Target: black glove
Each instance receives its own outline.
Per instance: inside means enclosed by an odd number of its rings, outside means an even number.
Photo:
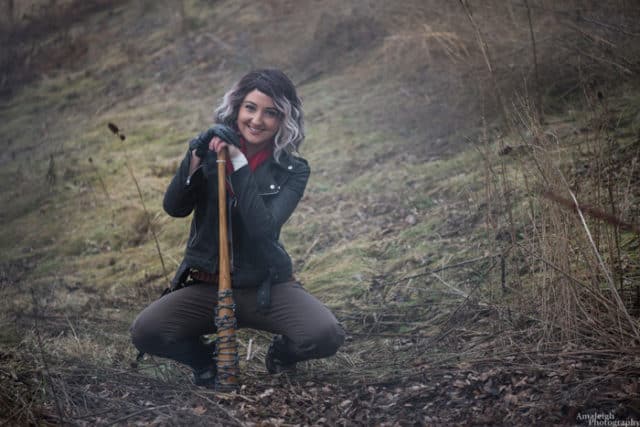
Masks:
[[[203,160],[206,156],[209,150],[209,143],[214,135],[213,128],[209,128],[209,129],[201,133],[195,138],[190,141],[189,146],[191,151],[195,150],[196,156]]]
[[[201,133],[189,143],[190,150],[195,150],[195,154],[201,159],[205,158],[209,150],[209,143],[214,136],[217,136],[224,141],[239,148],[240,148],[239,138],[236,132],[231,128],[225,125],[218,124]]]
[[[241,149],[240,140],[238,134],[233,129],[228,126],[220,124],[217,124],[212,128],[213,134],[229,144]]]

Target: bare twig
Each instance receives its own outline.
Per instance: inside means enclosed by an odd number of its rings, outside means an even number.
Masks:
[[[171,406],[172,405],[164,404],[166,405],[162,405],[146,408],[144,408],[117,419],[108,424],[109,425],[114,425],[141,414],[146,412],[153,411],[158,409],[167,408]]]
[[[424,272],[409,276],[404,277],[391,282],[386,285],[390,286],[393,285],[416,278],[422,277],[450,269],[460,268],[471,264],[490,259],[502,256],[498,254],[499,255],[491,255],[479,257],[453,264],[449,264],[438,268],[426,270]]]
[[[50,388],[52,397],[55,403],[57,413],[61,424],[65,424],[65,419],[61,404],[58,399],[57,394],[52,379],[47,358],[44,350],[44,346],[37,321],[38,317],[38,303],[37,298],[33,289],[31,289],[32,300],[33,302],[34,327],[38,349],[44,369],[44,373],[46,377],[46,381]]]
[[[301,258],[304,260],[308,259],[310,254],[318,243],[321,237],[317,236],[305,252],[304,256]]]
[[[501,286],[503,294],[506,293],[506,263],[505,256],[501,254],[500,258],[501,274]]]
[[[580,49],[577,47],[569,45],[563,45],[562,43],[558,43],[557,46],[566,50],[573,51],[581,55],[589,58],[596,62],[608,64],[618,69],[624,73],[628,75],[633,75],[634,73],[631,69],[625,66],[607,58],[599,57],[595,55]]]
[[[536,101],[536,106],[537,118],[540,123],[543,119],[542,104],[541,90],[540,86],[540,82],[538,70],[538,65],[536,45],[536,41],[534,33],[531,15],[531,11],[528,0],[524,0],[525,5],[527,10],[527,15],[529,26],[532,49],[534,68],[535,85]]]
[[[432,277],[433,276],[437,279],[444,285],[448,288],[452,290],[454,294],[461,296],[465,298],[468,298],[468,294],[461,290],[448,283],[444,280],[438,275],[434,273],[432,273]]]
[[[75,329],[66,313],[64,316],[72,332],[74,338],[78,346],[78,349],[81,353],[82,349],[81,344],[79,339],[76,333]]]
[[[110,202],[111,202],[111,198],[109,194],[105,183],[96,164],[93,162],[93,158],[89,156],[88,160],[89,162],[93,167],[102,189],[106,196],[109,201]]]
[[[253,340],[251,337],[248,342],[246,359],[247,361],[251,360],[252,356],[253,356],[252,352]]]
[[[485,64],[489,73],[495,94],[500,107],[500,110],[505,126],[511,129],[510,123],[508,119],[508,114],[504,100],[496,80],[488,45],[485,40],[479,27],[474,18],[466,0],[459,0],[465,12],[467,17],[475,32],[478,45],[485,61]]]
[[[620,311],[622,312],[628,323],[638,340],[640,340],[640,332],[637,327],[635,322],[631,317],[625,307],[609,271],[604,262],[596,246],[579,204],[574,194],[571,190],[562,173],[559,174],[562,178],[574,204],[582,224],[595,255],[600,265],[601,269],[607,280],[606,281],[610,288],[611,293],[612,293]]]
[[[549,190],[546,190],[541,193],[542,196],[559,204],[560,205],[570,209],[579,214],[583,213],[625,230],[632,231],[640,236],[640,227],[636,226],[637,225],[627,223],[621,220],[616,216],[589,205],[578,205],[572,200],[563,197]]]
[[[640,37],[640,33],[629,31],[622,27],[623,26],[609,24],[601,21],[596,21],[595,19],[591,19],[587,17],[581,16],[580,19],[585,22],[606,28],[613,31],[622,33],[623,34],[634,37]]]
[[[203,394],[196,392],[194,394],[212,404],[223,413],[225,414],[230,422],[228,425],[244,426],[245,424],[224,407],[218,403],[210,399]]]

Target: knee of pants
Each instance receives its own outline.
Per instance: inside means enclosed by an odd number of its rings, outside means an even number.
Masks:
[[[152,354],[156,354],[166,348],[170,348],[177,340],[171,335],[166,333],[150,324],[150,322],[142,322],[137,317],[130,328],[132,342],[139,351]]]
[[[130,327],[129,332],[130,330],[131,340],[132,342],[137,349],[142,352],[148,352],[148,343],[151,337],[150,331],[147,331],[143,324],[139,320],[139,318],[136,318]]]
[[[316,326],[309,334],[302,339],[297,346],[302,352],[307,353],[308,357],[315,358],[328,357],[334,355],[343,343],[345,338],[345,333],[343,327],[337,322],[332,322],[325,324]]]

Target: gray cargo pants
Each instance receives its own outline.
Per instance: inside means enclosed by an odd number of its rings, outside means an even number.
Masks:
[[[210,366],[212,361],[211,348],[203,344],[200,339],[202,335],[215,333],[214,318],[214,309],[217,299],[217,290],[214,285],[198,282],[170,293],[150,304],[137,316],[131,327],[132,341],[139,351],[162,357],[166,357],[188,365],[197,371]],[[257,304],[256,288],[234,289],[233,294],[236,305],[236,317],[240,328],[245,327],[262,330],[287,337],[288,346],[287,353],[293,355],[296,361],[332,356],[344,341],[345,335],[344,330],[330,310],[317,299],[310,294],[296,281],[273,285],[271,291],[271,308],[265,313],[258,311]]]

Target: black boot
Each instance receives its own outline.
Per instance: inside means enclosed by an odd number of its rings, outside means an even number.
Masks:
[[[296,368],[296,360],[292,354],[287,350],[287,338],[280,335],[273,336],[272,342],[269,347],[265,359],[265,363],[267,370],[270,374],[275,374],[285,372],[295,372]]]
[[[217,373],[217,369],[215,364],[200,370],[193,370],[194,385],[202,386],[211,389],[215,389],[215,382]]]
[[[215,389],[215,382],[217,374],[217,369],[215,356],[215,341],[208,341],[202,338],[202,342],[206,347],[211,359],[211,363],[203,368],[192,368],[193,372],[193,381],[195,385],[206,387],[211,389]]]

